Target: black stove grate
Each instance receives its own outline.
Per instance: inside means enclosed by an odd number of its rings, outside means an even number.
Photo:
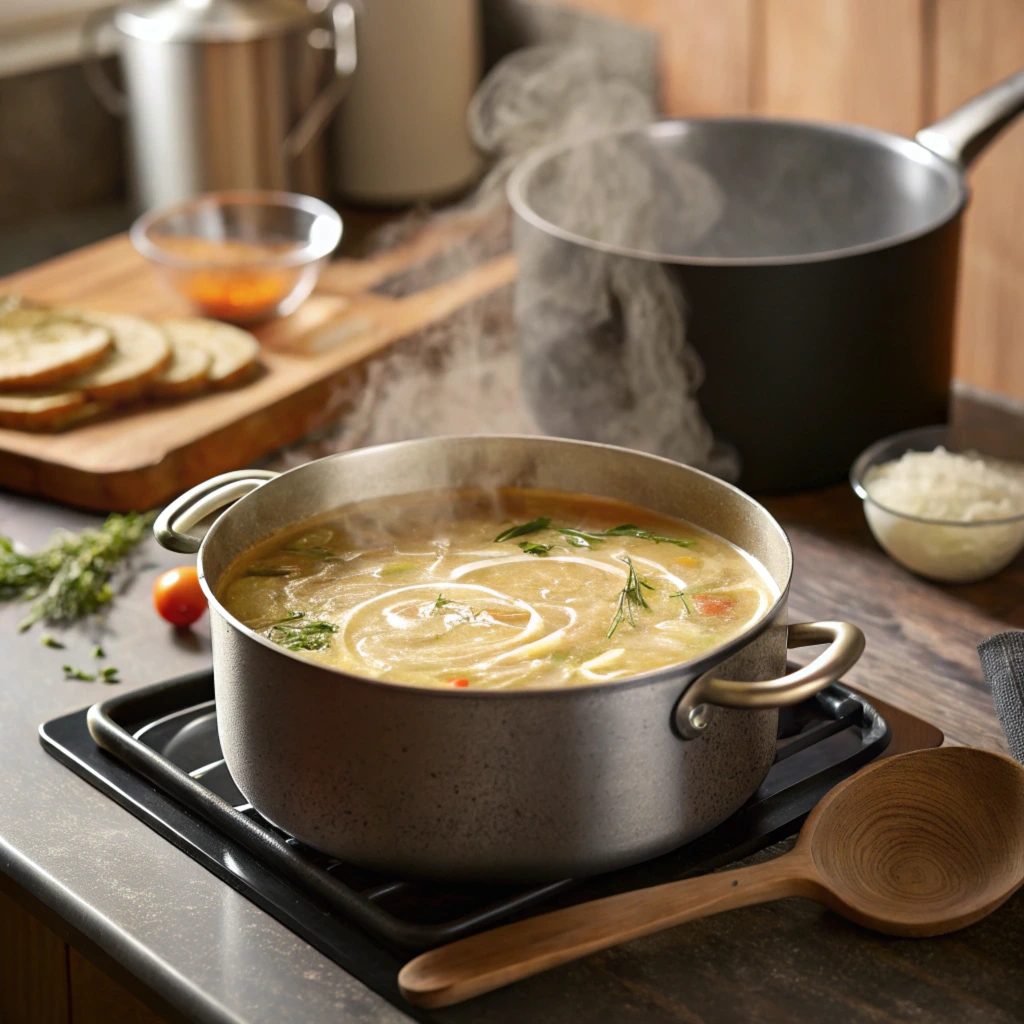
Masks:
[[[725,823],[688,845],[657,859],[596,878],[524,887],[427,884],[395,879],[348,866],[309,848],[274,827],[244,800],[225,767],[217,738],[212,674],[208,671],[149,686],[44,724],[39,735],[47,751],[366,983],[407,1010],[394,984],[397,966],[410,953],[443,944],[526,913],[542,904],[547,908],[707,872],[761,849],[795,832],[813,806],[833,786],[882,752],[890,740],[889,726],[866,700],[835,683],[817,696],[781,714],[777,761],[755,795]]]

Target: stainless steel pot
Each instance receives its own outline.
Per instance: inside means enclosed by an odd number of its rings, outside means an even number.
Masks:
[[[129,118],[133,189],[143,210],[168,205],[207,191],[230,189],[276,189],[321,196],[326,192],[326,155],[320,136],[339,103],[356,67],[354,12],[350,3],[337,2],[322,16],[301,0],[130,0],[116,7],[98,11],[85,22],[83,42],[87,80],[107,109]],[[99,59],[101,33],[114,28],[126,89],[124,94],[108,79]]]
[[[749,117],[673,120],[630,131],[554,144],[525,158],[508,182],[519,268],[515,309],[523,353],[524,392],[543,431],[592,440],[610,440],[609,380],[621,387],[641,357],[623,339],[642,317],[663,337],[673,328],[650,315],[666,288],[678,291],[687,336],[706,370],[697,397],[715,435],[739,449],[743,486],[753,491],[786,491],[840,481],[858,452],[882,435],[946,420],[951,373],[960,227],[969,194],[965,170],[996,134],[1024,109],[1024,70],[909,139],[866,127]],[[625,394],[623,409],[671,403],[673,395]]]
[[[200,578],[210,602],[218,723],[227,764],[242,793],[272,822],[310,845],[347,861],[400,875],[516,882],[588,875],[650,858],[703,833],[730,815],[756,790],[774,760],[778,707],[800,701],[841,676],[858,658],[865,644],[859,629],[841,622],[785,624],[793,552],[781,527],[762,506],[732,486],[681,464],[617,448],[547,438],[443,437],[365,449],[319,459],[277,477],[266,471],[239,471],[209,480],[172,503],[157,520],[155,533],[165,548],[198,553]],[[506,691],[434,690],[376,681],[329,668],[275,645],[234,619],[217,600],[218,583],[234,558],[278,529],[350,502],[444,487],[535,487],[623,499],[681,518],[716,532],[761,560],[782,594],[760,623],[699,659],[626,680],[599,685]],[[802,670],[786,675],[786,648],[828,643],[826,651]],[[200,542],[186,532],[208,515],[233,502]]]

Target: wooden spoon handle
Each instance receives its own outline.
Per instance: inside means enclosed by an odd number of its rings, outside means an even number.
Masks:
[[[754,866],[628,892],[544,914],[476,935],[422,954],[405,965],[399,975],[399,986],[405,998],[415,1005],[430,1008],[453,1004],[592,953],[678,924],[735,908],[795,895],[815,895],[813,869],[803,854],[798,851]]]

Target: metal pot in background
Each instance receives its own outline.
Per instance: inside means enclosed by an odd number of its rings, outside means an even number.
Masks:
[[[698,836],[728,817],[755,791],[774,761],[778,708],[805,699],[848,671],[863,651],[863,635],[853,626],[837,622],[785,624],[793,552],[781,527],[763,507],[731,485],[688,467],[628,450],[550,438],[481,436],[432,438],[352,451],[311,462],[281,475],[247,469],[209,480],[167,507],[153,527],[162,545],[195,553],[210,608],[219,732],[230,773],[250,802],[272,822],[314,847],[353,864],[419,877],[509,882],[580,877],[648,859]],[[280,647],[233,618],[216,598],[219,582],[235,557],[272,533],[344,503],[442,488],[502,486],[566,491],[631,501],[710,529],[758,558],[776,582],[780,595],[763,617],[742,634],[693,660],[628,679],[589,685],[488,691],[435,689],[383,682],[343,672]],[[826,643],[830,646],[809,666],[786,674],[786,649]],[[200,542],[187,533],[197,522],[234,501]]]
[[[87,21],[84,34],[85,68],[89,82],[108,110],[128,117],[133,187],[137,203],[146,209],[178,202],[206,191],[243,188],[278,189],[322,197],[326,191],[325,149],[321,136],[356,66],[354,16],[350,3],[337,3],[324,15],[316,15],[300,0],[138,0],[97,14]],[[100,33],[110,26],[116,33],[126,90],[123,94],[107,77],[98,59]]]
[[[467,125],[467,108],[480,78],[483,60],[479,0],[354,0],[360,64],[333,125],[331,151],[333,188],[346,199],[373,204],[396,205],[451,196],[473,184],[482,169],[482,159],[471,141]]]
[[[843,478],[856,455],[877,437],[946,419],[950,383],[961,219],[968,197],[965,169],[998,132],[1024,108],[1024,72],[1019,72],[910,139],[869,128],[763,118],[688,119],[661,122],[641,129],[554,145],[525,158],[508,182],[519,265],[516,311],[524,363],[524,392],[542,429],[553,433],[605,441],[615,390],[602,382],[622,383],[642,349],[627,352],[622,339],[646,311],[641,300],[672,289],[678,299],[657,324],[684,317],[686,338],[701,357],[706,375],[696,396],[715,436],[739,449],[742,485],[752,491],[781,492],[833,483]],[[670,393],[627,395],[621,400],[651,416],[674,398]],[[614,213],[628,195],[627,168],[643,166],[644,174],[629,217]]]

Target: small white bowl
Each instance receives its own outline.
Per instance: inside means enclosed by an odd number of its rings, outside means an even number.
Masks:
[[[895,561],[922,577],[943,582],[968,583],[986,579],[1006,567],[1024,547],[1024,514],[1002,519],[965,522],[917,517],[889,509],[871,497],[864,484],[864,477],[873,466],[899,459],[907,451],[931,451],[940,445],[951,451],[963,450],[951,442],[949,429],[945,426],[934,426],[905,431],[880,440],[865,450],[852,465],[850,479],[854,490],[863,501],[866,520],[877,542]]]

